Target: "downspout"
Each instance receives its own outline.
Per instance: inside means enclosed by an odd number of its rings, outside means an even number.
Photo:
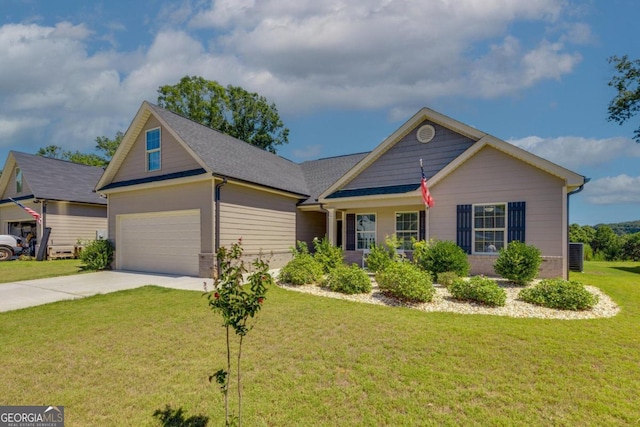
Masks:
[[[569,207],[570,203],[570,196],[577,194],[583,191],[584,187],[592,178],[585,178],[583,184],[576,189],[568,193],[567,194],[567,253],[567,269],[566,274],[568,279],[569,277],[570,271],[568,258],[569,254],[570,244],[569,234],[570,224],[569,215],[570,211]]]
[[[220,209],[221,189],[227,182],[227,178],[223,177],[221,182],[215,185],[214,196],[215,207],[214,230],[214,255],[216,258],[216,274],[219,272],[220,264],[219,260],[217,260],[217,254],[220,247]]]

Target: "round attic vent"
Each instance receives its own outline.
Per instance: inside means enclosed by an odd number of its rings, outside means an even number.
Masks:
[[[419,128],[417,132],[417,137],[418,141],[422,143],[426,143],[430,141],[434,138],[435,134],[435,128],[431,125],[424,125]]]

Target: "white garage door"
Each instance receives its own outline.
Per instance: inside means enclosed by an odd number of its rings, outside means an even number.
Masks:
[[[198,276],[199,271],[200,235],[200,210],[186,210],[140,214],[118,215],[116,219],[117,233],[116,237],[117,269],[127,270]]]

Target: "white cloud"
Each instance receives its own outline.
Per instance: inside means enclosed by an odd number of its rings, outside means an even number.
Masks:
[[[572,71],[581,56],[570,49],[572,41],[585,39],[589,27],[564,22],[569,15],[563,0],[466,0],[432,2],[428,7],[421,0],[324,0],[216,0],[202,8],[203,2],[186,0],[174,5],[160,4],[156,18],[163,26],[148,45],[129,52],[116,51],[117,37],[128,37],[129,25],[107,22],[104,35],[82,23],[61,22],[52,26],[33,24],[7,24],[0,26],[0,115],[5,121],[0,146],[14,144],[5,136],[22,134],[16,121],[21,117],[44,118],[53,126],[46,133],[46,144],[59,144],[68,149],[91,149],[97,135],[110,135],[125,128],[143,99],[156,100],[158,86],[177,82],[183,75],[198,75],[259,92],[277,104],[282,114],[329,108],[388,109],[394,117],[440,97],[457,96],[488,98],[507,95],[546,79],[557,79]],[[539,31],[522,40],[509,33],[510,26],[525,20]],[[110,40],[101,49],[95,41]],[[187,29],[175,30],[188,21]],[[553,36],[545,28],[554,27]]]
[[[0,139],[9,139],[23,131],[48,124],[48,120],[44,119],[14,118],[4,117],[0,116]]]
[[[395,1],[335,0],[319,2],[314,0],[241,0],[212,0],[210,8],[198,12],[191,22],[192,27],[213,29],[218,34],[213,43],[214,51],[233,56],[245,71],[263,76],[260,82],[249,81],[253,89],[278,98],[279,104],[294,110],[322,107],[390,108],[408,104],[424,105],[425,100],[454,95],[489,98],[511,94],[545,79],[557,79],[573,70],[582,56],[569,50],[567,43],[584,38],[589,28],[585,25],[561,25],[564,1],[556,0],[523,1],[517,0],[488,1],[466,0],[426,3],[416,0]],[[529,21],[540,26],[538,39],[526,45],[508,33],[508,27],[518,21]],[[556,40],[547,39],[545,26],[559,28]],[[487,51],[481,46],[491,44]]]
[[[546,159],[570,169],[578,171],[586,167],[608,164],[616,158],[635,157],[640,157],[640,145],[628,138],[619,137],[600,139],[570,136],[551,138],[543,138],[536,136],[530,136],[525,138],[508,141],[511,143]]]
[[[640,176],[634,177],[623,174],[612,177],[607,177],[595,180],[589,183],[585,187],[585,196],[587,201],[591,203],[600,205],[619,204],[640,204]]]

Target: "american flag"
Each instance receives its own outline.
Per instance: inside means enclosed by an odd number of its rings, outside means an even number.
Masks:
[[[38,223],[40,224],[42,223],[42,219],[40,214],[34,210],[30,208],[25,206],[17,201],[11,198],[8,199],[10,200],[23,209],[28,213],[35,218]]]
[[[422,165],[422,161],[421,163],[421,186],[422,198],[424,203],[427,208],[432,208],[434,205],[434,201],[431,195],[430,194],[427,184],[427,182]]]

